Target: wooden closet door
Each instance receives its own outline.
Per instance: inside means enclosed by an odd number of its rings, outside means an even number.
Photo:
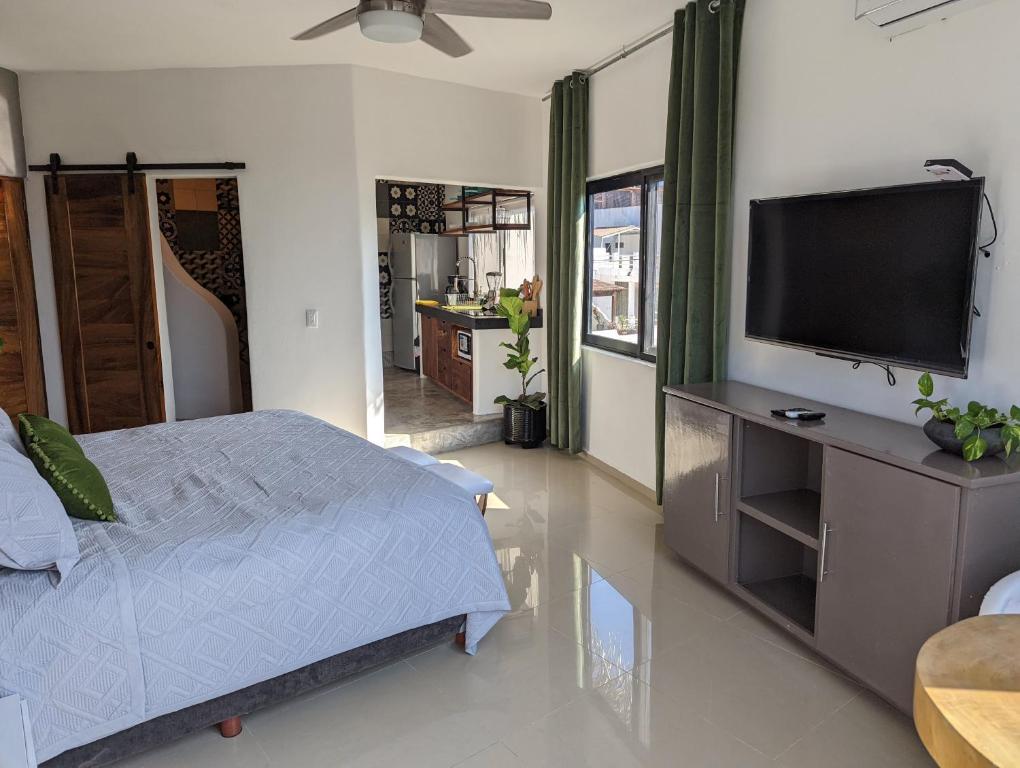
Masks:
[[[136,174],[132,191],[125,174],[60,175],[55,191],[52,178],[47,178],[47,199],[69,427],[74,434],[142,426],[165,421],[165,412],[145,178]]]
[[[0,405],[11,417],[24,411],[46,415],[47,409],[36,300],[34,274],[29,239],[23,179],[0,177],[0,332],[4,345],[0,358]]]

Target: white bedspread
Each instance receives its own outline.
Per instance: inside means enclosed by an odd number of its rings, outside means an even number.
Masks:
[[[84,436],[79,441],[109,482],[120,521],[115,524],[74,522],[83,559],[56,589],[47,574],[0,570],[0,694],[17,693],[28,702],[39,761],[152,718],[205,701],[379,639],[460,614],[467,614],[467,643],[470,650],[510,607],[486,526],[471,498],[459,488],[353,435],[295,411],[262,412]]]

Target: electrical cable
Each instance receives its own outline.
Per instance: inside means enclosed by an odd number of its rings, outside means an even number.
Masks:
[[[888,384],[892,387],[896,387],[897,380],[894,372],[890,365],[869,361],[858,360],[852,362],[852,370],[858,370],[864,364],[874,365],[884,370],[885,371]]]
[[[993,227],[993,234],[992,238],[987,244],[977,246],[986,258],[990,258],[991,255],[989,249],[993,245],[997,242],[998,236],[998,229],[993,207],[986,192],[983,196],[988,209]]]

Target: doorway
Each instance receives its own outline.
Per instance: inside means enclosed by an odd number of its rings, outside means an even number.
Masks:
[[[510,274],[515,286],[534,275],[534,254],[529,192],[515,209],[501,202],[483,210],[480,201],[486,190],[456,184],[426,183],[386,179],[376,181],[376,191],[382,352],[384,441],[386,445],[408,445],[431,454],[501,440],[502,416],[487,385],[504,372],[498,342],[507,340],[496,330],[476,330],[493,325],[475,322],[482,316],[480,304],[489,286],[487,273]],[[515,231],[495,231],[499,225],[520,227]],[[429,301],[433,307],[417,305]],[[448,310],[456,302],[458,310]]]
[[[162,267],[176,419],[184,420],[251,411],[252,402],[246,294],[238,185],[236,177],[207,178],[162,178],[155,181]]]

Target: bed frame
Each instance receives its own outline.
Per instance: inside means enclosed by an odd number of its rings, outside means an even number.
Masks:
[[[150,720],[95,742],[65,752],[42,764],[40,768],[98,768],[173,741],[191,733],[218,725],[224,737],[236,736],[241,730],[241,716],[287,700],[320,687],[343,680],[359,673],[376,668],[439,644],[453,636],[460,645],[465,641],[460,631],[465,618],[462,614],[362,646],[291,672],[183,710]]]

